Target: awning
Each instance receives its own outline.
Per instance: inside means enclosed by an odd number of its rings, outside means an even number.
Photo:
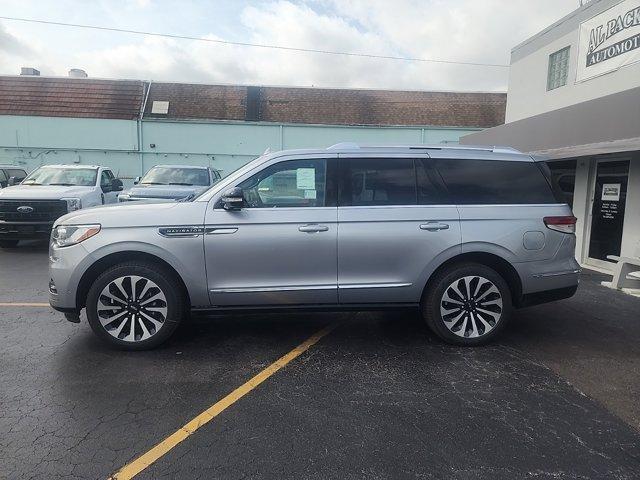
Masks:
[[[639,87],[552,111],[467,135],[461,138],[460,143],[470,145],[501,145],[514,147],[524,152],[547,156],[553,159],[640,150],[640,87]]]

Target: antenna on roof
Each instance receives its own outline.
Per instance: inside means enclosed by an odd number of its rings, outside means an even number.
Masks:
[[[263,155],[265,155],[271,153],[271,148],[269,147],[267,147],[265,151],[264,150]]]

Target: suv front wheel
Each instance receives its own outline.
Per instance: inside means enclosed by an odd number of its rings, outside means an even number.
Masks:
[[[427,292],[422,306],[424,319],[433,332],[448,343],[466,346],[482,345],[489,342],[504,328],[511,315],[512,309],[511,293],[504,278],[494,270],[484,265],[472,263],[454,265],[439,273],[433,280]]]
[[[186,304],[182,286],[173,273],[159,265],[145,262],[131,261],[113,266],[98,277],[91,286],[87,298],[86,310],[89,323],[94,332],[103,340],[115,347],[130,350],[142,350],[156,347],[168,339],[179,325],[186,313]]]

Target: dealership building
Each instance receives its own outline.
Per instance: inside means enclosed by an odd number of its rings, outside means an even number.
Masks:
[[[490,92],[442,92],[336,89],[193,84],[92,78],[73,68],[69,77],[44,77],[34,68],[24,68],[21,76],[0,76],[0,162],[19,165],[30,171],[43,164],[98,164],[111,167],[127,184],[156,164],[183,164],[211,166],[225,175],[269,149],[274,150],[311,147],[325,147],[341,142],[415,144],[457,143],[461,136],[503,123],[507,94]]]
[[[593,0],[512,49],[505,124],[462,137],[461,144],[510,145],[521,150],[546,157],[577,218],[577,258],[584,265],[611,271],[613,263],[607,260],[608,255],[640,256],[640,0]]]

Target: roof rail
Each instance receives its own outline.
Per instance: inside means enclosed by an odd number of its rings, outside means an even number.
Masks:
[[[504,146],[481,146],[450,144],[435,144],[437,145],[421,144],[391,145],[362,145],[352,142],[342,142],[330,146],[326,150],[348,150],[371,149],[391,149],[395,148],[399,149],[420,150],[444,150],[448,149],[465,150],[473,150],[488,151],[496,153],[522,153],[515,148]]]
[[[327,147],[327,150],[332,150],[351,149],[359,149],[362,147],[358,144],[353,142],[341,142]]]

